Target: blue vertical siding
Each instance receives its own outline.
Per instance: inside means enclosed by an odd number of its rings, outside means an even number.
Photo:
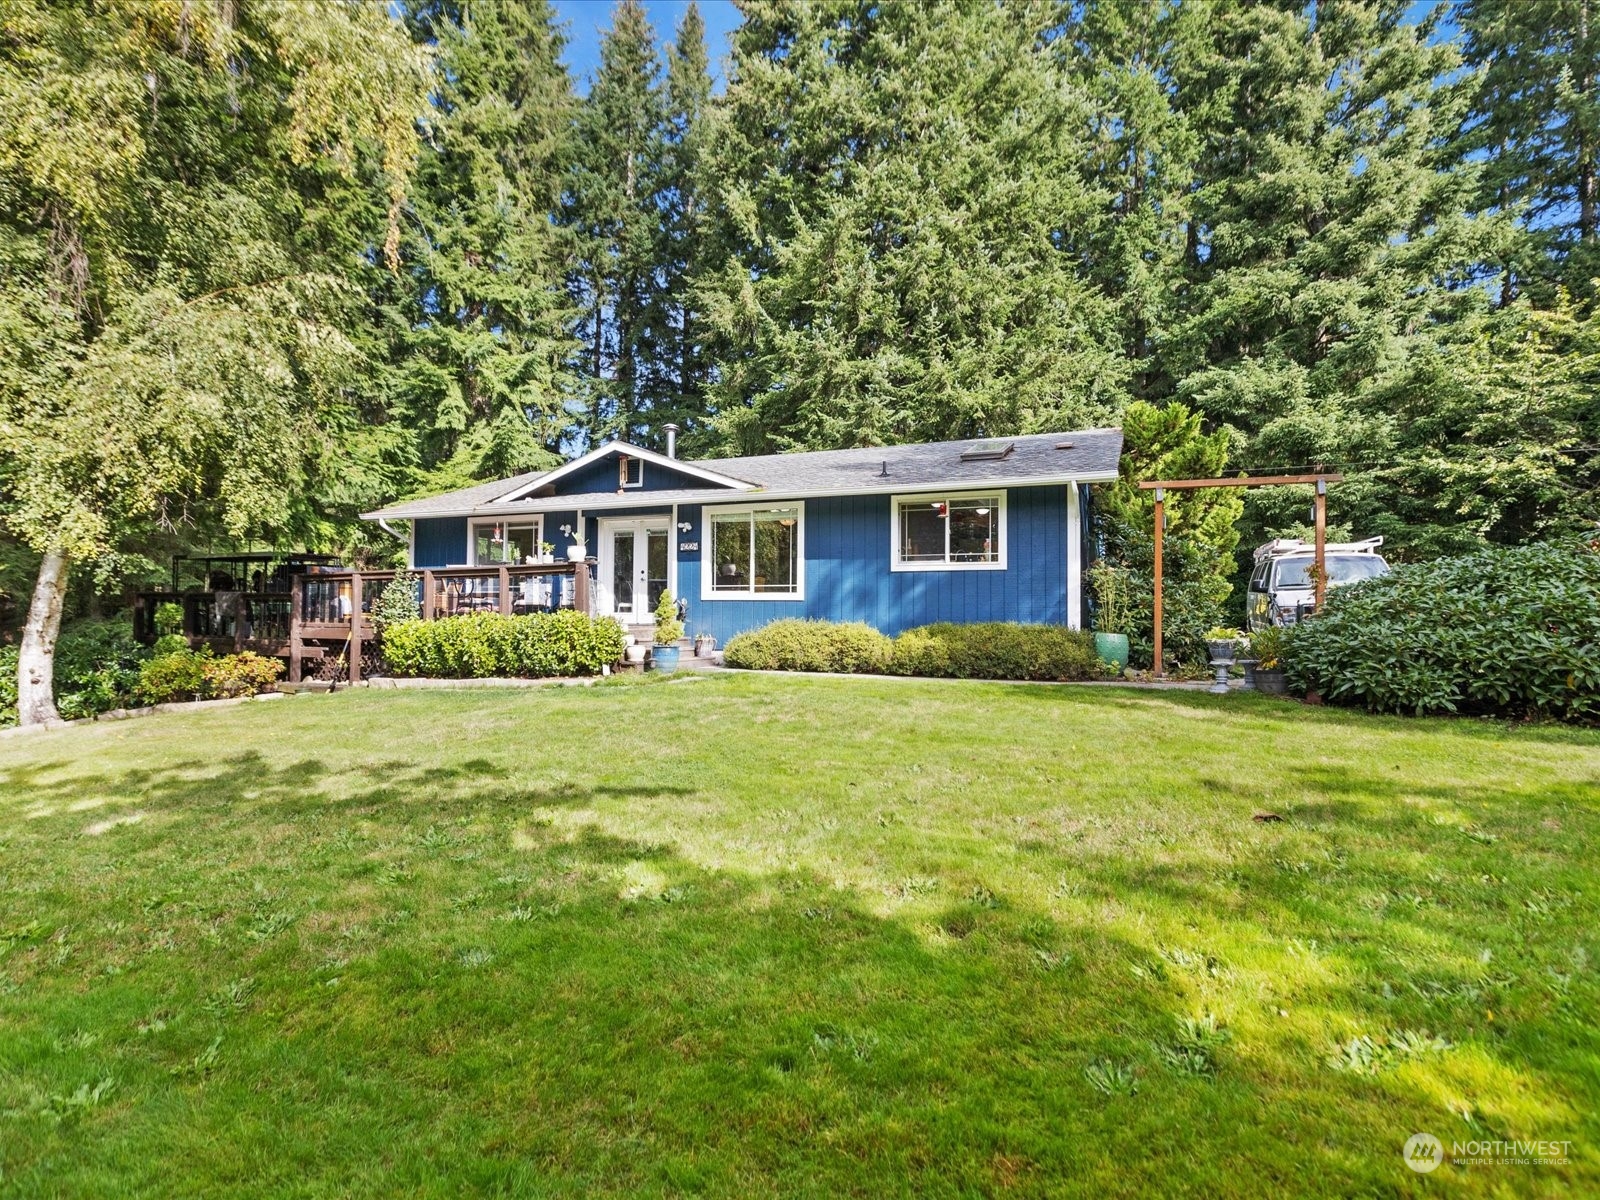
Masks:
[[[413,567],[419,569],[464,565],[467,561],[466,555],[467,523],[466,517],[416,519],[413,526]]]
[[[680,592],[689,599],[689,634],[710,633],[723,645],[729,637],[779,618],[797,616],[833,620],[862,620],[891,635],[915,626],[936,622],[1009,621],[1062,624],[1067,623],[1067,524],[1066,485],[1009,489],[1007,508],[1007,570],[890,571],[890,496],[870,495],[807,500],[805,505],[806,593],[805,601],[700,599],[700,551],[679,551]],[[703,542],[705,531],[700,508],[681,506],[680,520],[693,522],[693,530],[679,535],[679,541]]]

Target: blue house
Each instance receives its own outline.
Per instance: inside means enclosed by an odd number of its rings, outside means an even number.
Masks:
[[[687,601],[688,633],[727,638],[784,616],[864,621],[889,634],[931,622],[1019,621],[1082,627],[1084,612],[1083,568],[1091,484],[1117,479],[1121,431],[1106,429],[888,447],[699,460],[679,460],[673,451],[675,430],[668,425],[666,454],[616,440],[558,468],[394,505],[365,515],[368,520],[410,522],[409,566],[436,570],[532,561],[549,542],[560,557],[579,541],[596,560],[594,609],[629,624],[647,623],[663,588]]]

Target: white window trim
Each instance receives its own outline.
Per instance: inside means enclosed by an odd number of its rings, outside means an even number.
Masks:
[[[750,600],[781,602],[804,602],[806,587],[806,526],[805,505],[804,501],[777,501],[772,502],[702,507],[700,522],[701,601]],[[718,517],[746,515],[778,508],[795,510],[797,522],[796,547],[797,591],[784,593],[718,590],[713,590],[714,569],[714,520]]]
[[[530,514],[526,516],[507,516],[486,520],[469,518],[467,530],[467,549],[465,565],[471,567],[502,564],[476,564],[477,531],[480,527],[499,525],[504,526],[508,531],[512,528],[532,527],[535,531],[534,541],[535,555],[538,555],[538,545],[544,541],[544,522],[542,514]]]
[[[644,485],[644,458],[623,453],[624,454],[619,455],[618,465],[619,469],[619,487],[625,490],[634,489],[642,489]],[[638,468],[638,480],[631,483],[628,478],[630,469],[636,464]]]
[[[1007,488],[998,487],[988,490],[933,492],[891,495],[889,508],[890,530],[890,568],[892,572],[964,571],[1004,571],[1007,567],[1010,541],[1007,514]],[[1000,544],[997,560],[992,562],[955,562],[943,561],[903,562],[901,556],[901,528],[900,509],[903,504],[914,503],[927,504],[972,499],[991,499],[996,501]]]

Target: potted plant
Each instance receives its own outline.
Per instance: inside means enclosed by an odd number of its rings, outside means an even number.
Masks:
[[[1097,655],[1111,674],[1120,676],[1127,668],[1129,656],[1129,615],[1131,600],[1131,574],[1126,568],[1117,566],[1102,558],[1089,570],[1089,578],[1096,600],[1094,642]]]
[[[1251,640],[1251,650],[1257,661],[1255,677],[1257,689],[1265,694],[1282,695],[1287,691],[1283,665],[1283,659],[1288,640],[1288,631],[1281,626],[1269,626],[1253,634]]]
[[[664,589],[654,611],[656,624],[654,638],[653,660],[655,669],[669,672],[677,670],[679,665],[680,649],[678,643],[683,635],[684,627],[678,616],[677,604],[670,591]]]
[[[586,543],[580,528],[572,525],[562,525],[561,531],[573,540],[567,551],[568,560],[573,563],[582,562],[587,558],[587,552]]]
[[[703,633],[697,635],[694,639],[694,652],[696,657],[711,657],[715,650],[715,638],[711,635]]]
[[[543,564],[550,564],[554,562],[554,547],[553,543],[546,541],[539,542],[539,562]]]

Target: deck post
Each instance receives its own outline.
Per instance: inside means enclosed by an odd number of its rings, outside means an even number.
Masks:
[[[348,645],[350,658],[348,672],[349,681],[352,685],[361,682],[363,584],[361,574],[353,571],[351,575],[352,600],[351,631]]]
[[[289,682],[296,684],[301,683],[302,675],[303,644],[301,638],[302,610],[302,591],[303,575],[296,573],[291,576],[289,628]]]
[[[508,567],[502,563],[499,567],[499,612],[503,615],[511,615],[513,610],[510,588],[510,580]]]
[[[236,592],[233,599],[233,612],[235,628],[234,641],[234,648],[236,654],[243,649],[244,641],[244,619],[246,604],[244,593]]]
[[[433,600],[434,592],[434,582],[432,570],[425,569],[421,571],[422,585],[422,620],[434,620]]]
[[[1164,489],[1157,487],[1155,491],[1154,510],[1154,608],[1153,613],[1154,639],[1154,674],[1156,678],[1163,678],[1163,564],[1164,518]]]
[[[591,616],[590,605],[590,588],[589,565],[594,559],[586,559],[574,564],[573,603],[575,611]]]

